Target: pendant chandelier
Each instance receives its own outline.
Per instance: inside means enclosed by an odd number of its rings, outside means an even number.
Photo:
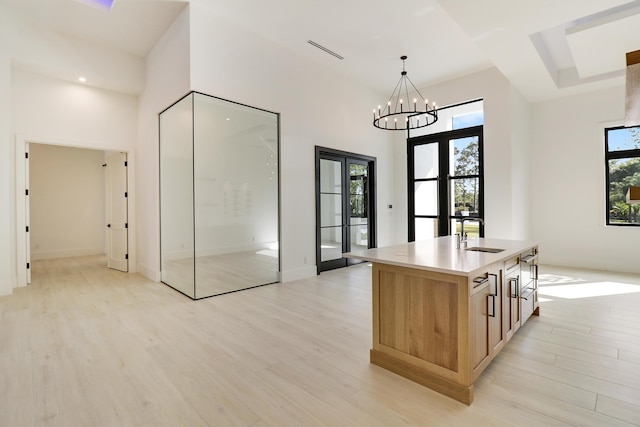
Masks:
[[[399,80],[385,107],[378,106],[378,108],[373,110],[373,125],[379,129],[388,130],[399,130],[416,129],[428,126],[434,123],[438,120],[437,107],[434,101],[430,107],[428,100],[423,97],[407,75],[405,68],[405,62],[407,55],[400,58],[403,62],[403,69]],[[409,91],[410,87],[416,95],[411,102],[409,96]]]

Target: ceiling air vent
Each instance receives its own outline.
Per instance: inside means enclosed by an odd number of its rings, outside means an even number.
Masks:
[[[345,58],[340,55],[325,47],[311,40],[308,40],[307,43],[341,60]]]

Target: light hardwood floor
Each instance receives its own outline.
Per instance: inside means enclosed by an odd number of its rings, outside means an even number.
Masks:
[[[32,284],[0,299],[0,426],[406,426],[617,426],[640,425],[640,277],[542,266],[541,317],[530,319],[476,383],[474,403],[469,407],[368,363],[371,340],[371,268],[365,265],[327,272],[315,278],[257,288],[194,302],[166,286],[136,275],[107,270],[102,256],[35,262]]]

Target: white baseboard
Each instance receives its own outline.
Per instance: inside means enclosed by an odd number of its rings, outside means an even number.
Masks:
[[[85,248],[83,249],[57,250],[53,251],[31,251],[31,260],[42,260],[59,258],[74,257],[84,256],[105,255],[104,248]]]
[[[316,276],[317,274],[317,269],[315,265],[309,265],[300,268],[285,270],[281,271],[281,281],[284,283]]]
[[[156,270],[149,267],[143,264],[139,263],[137,267],[138,273],[142,275],[155,282],[160,282],[161,278],[160,270]]]

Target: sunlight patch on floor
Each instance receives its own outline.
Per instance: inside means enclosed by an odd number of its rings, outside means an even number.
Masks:
[[[574,299],[616,295],[635,293],[640,293],[640,286],[625,283],[611,282],[594,282],[592,283],[584,283],[564,285],[547,286],[539,288],[538,294],[546,296],[569,299]]]

